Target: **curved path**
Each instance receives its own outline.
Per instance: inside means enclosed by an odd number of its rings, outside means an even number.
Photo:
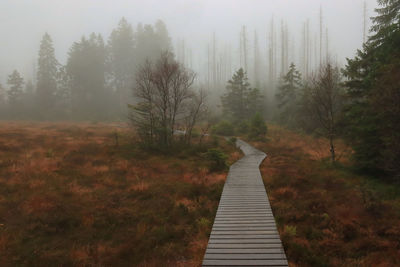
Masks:
[[[256,149],[250,145],[238,139],[237,144],[244,153],[245,156],[230,167],[229,173],[224,187],[205,255],[203,261],[203,266],[288,266],[286,258],[265,189],[259,169],[259,166],[266,156],[266,154]]]

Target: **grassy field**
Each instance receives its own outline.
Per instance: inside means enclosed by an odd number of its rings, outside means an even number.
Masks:
[[[227,171],[211,172],[202,150],[184,151],[173,156],[167,156],[145,153],[136,146],[129,130],[112,124],[31,123],[1,122],[0,127],[0,266],[7,266],[171,266],[195,266],[201,263]],[[233,147],[220,138],[218,142],[214,139],[206,142],[202,149],[218,146],[230,156],[229,160],[233,162],[242,156]]]
[[[274,213],[288,258],[291,266],[400,266],[400,187],[383,183],[376,179],[355,174],[351,169],[351,150],[339,143],[340,162],[334,168],[327,160],[329,156],[329,147],[326,141],[308,136],[297,134],[276,126],[269,126],[268,141],[264,143],[260,142],[253,144],[260,149],[267,152],[268,158],[263,162],[261,169]]]
[[[228,155],[231,163],[242,156],[233,146],[221,139],[210,138],[203,147],[182,151],[171,156],[144,152],[137,145],[129,129],[112,124],[75,123],[43,123],[1,122],[0,127],[0,266],[200,266],[227,171],[212,172],[209,162],[204,158],[204,152],[210,147],[219,147]],[[269,126],[268,142],[252,142],[255,146],[268,153],[268,157],[260,166],[284,245],[291,266],[400,266],[400,189],[372,178],[355,174],[351,169],[351,150],[341,143],[338,147],[340,162],[334,168],[327,160],[329,151],[325,140],[297,134],[276,126]]]

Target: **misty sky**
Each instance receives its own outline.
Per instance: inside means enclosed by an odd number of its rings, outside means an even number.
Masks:
[[[362,14],[363,0],[129,0],[0,0],[0,35],[1,39],[0,60],[0,81],[4,84],[7,76],[11,73],[13,69],[18,69],[27,79],[31,77],[34,63],[37,59],[38,50],[41,37],[47,31],[53,38],[57,58],[61,63],[65,63],[67,53],[73,42],[78,40],[82,35],[86,35],[92,32],[100,32],[107,41],[111,31],[123,16],[135,26],[139,22],[152,24],[158,19],[164,20],[173,39],[173,45],[179,39],[184,39],[187,44],[193,51],[195,60],[205,57],[205,48],[215,30],[219,44],[232,43],[234,52],[238,43],[240,27],[245,24],[251,33],[257,30],[260,36],[260,46],[263,50],[266,45],[266,34],[272,15],[278,22],[282,19],[287,21],[291,32],[301,32],[302,23],[310,17],[312,35],[318,33],[318,16],[320,4],[324,12],[324,22],[329,28],[330,49],[340,62],[344,62],[344,58],[353,56],[356,49],[360,47],[362,42]],[[375,0],[368,0],[368,16],[374,16],[373,10],[377,5]],[[300,37],[296,35],[295,50],[300,49]]]

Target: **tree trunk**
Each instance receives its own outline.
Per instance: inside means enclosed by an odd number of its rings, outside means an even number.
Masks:
[[[335,149],[333,139],[333,135],[330,135],[330,145],[331,159],[332,163],[334,163],[336,159],[335,158]]]

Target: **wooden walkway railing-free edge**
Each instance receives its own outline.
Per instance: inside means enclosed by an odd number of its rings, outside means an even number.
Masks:
[[[288,266],[288,264],[276,226],[274,218],[259,168],[259,166],[266,156],[266,154],[256,149],[250,145],[238,139],[237,144],[243,152],[245,156],[231,166],[223,190],[205,255],[201,266]]]

